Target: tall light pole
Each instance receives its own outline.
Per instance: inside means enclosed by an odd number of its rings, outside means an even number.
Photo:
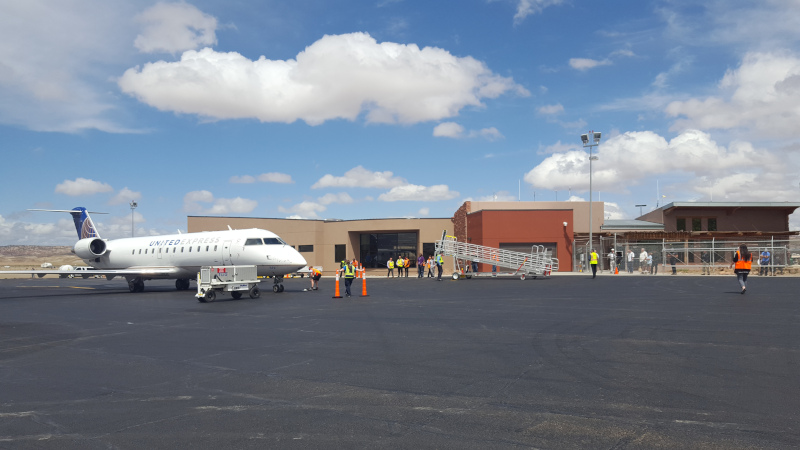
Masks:
[[[134,224],[134,209],[138,206],[137,202],[134,200],[130,202],[131,214],[132,237],[134,237],[134,229],[135,231]]]
[[[589,241],[588,248],[591,251],[593,243],[593,236],[592,232],[593,226],[592,191],[592,161],[599,159],[595,156],[592,156],[592,149],[594,146],[598,146],[601,139],[601,132],[590,131],[590,133],[581,135],[581,138],[584,148],[588,147],[589,149],[590,182],[589,190],[590,216]]]

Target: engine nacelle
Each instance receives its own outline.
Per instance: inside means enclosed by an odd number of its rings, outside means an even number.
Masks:
[[[73,252],[80,258],[85,260],[92,259],[99,257],[106,253],[107,247],[105,241],[99,238],[86,238],[78,241],[73,248]]]

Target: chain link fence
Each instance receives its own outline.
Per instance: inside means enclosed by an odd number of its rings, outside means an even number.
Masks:
[[[772,237],[739,239],[714,238],[706,240],[629,240],[616,236],[600,236],[594,239],[594,247],[600,257],[598,270],[608,272],[618,271],[655,273],[661,271],[706,274],[731,266],[733,256],[740,244],[745,244],[753,256],[753,265],[752,272],[764,275],[779,275],[800,270],[800,239],[777,239]],[[591,250],[587,239],[573,241],[573,271],[589,271],[589,254]]]

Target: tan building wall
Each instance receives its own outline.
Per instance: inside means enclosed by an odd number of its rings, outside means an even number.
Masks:
[[[335,258],[335,245],[346,245],[346,259],[358,258],[360,254],[360,234],[365,233],[417,232],[417,255],[422,252],[422,243],[432,243],[440,239],[443,230],[452,230],[453,224],[450,218],[371,219],[367,220],[337,221],[267,218],[252,218],[188,216],[188,232],[224,230],[230,227],[234,229],[261,228],[271,231],[296,248],[302,245],[313,245],[313,252],[301,252],[309,264],[317,267],[322,266],[324,275],[332,275],[339,265]],[[452,261],[445,261],[445,273],[452,273]]]

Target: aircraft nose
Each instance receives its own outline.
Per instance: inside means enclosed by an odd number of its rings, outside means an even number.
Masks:
[[[307,261],[305,259],[300,253],[293,249],[291,249],[290,262],[291,265],[296,265],[298,269],[305,267],[307,265]]]

